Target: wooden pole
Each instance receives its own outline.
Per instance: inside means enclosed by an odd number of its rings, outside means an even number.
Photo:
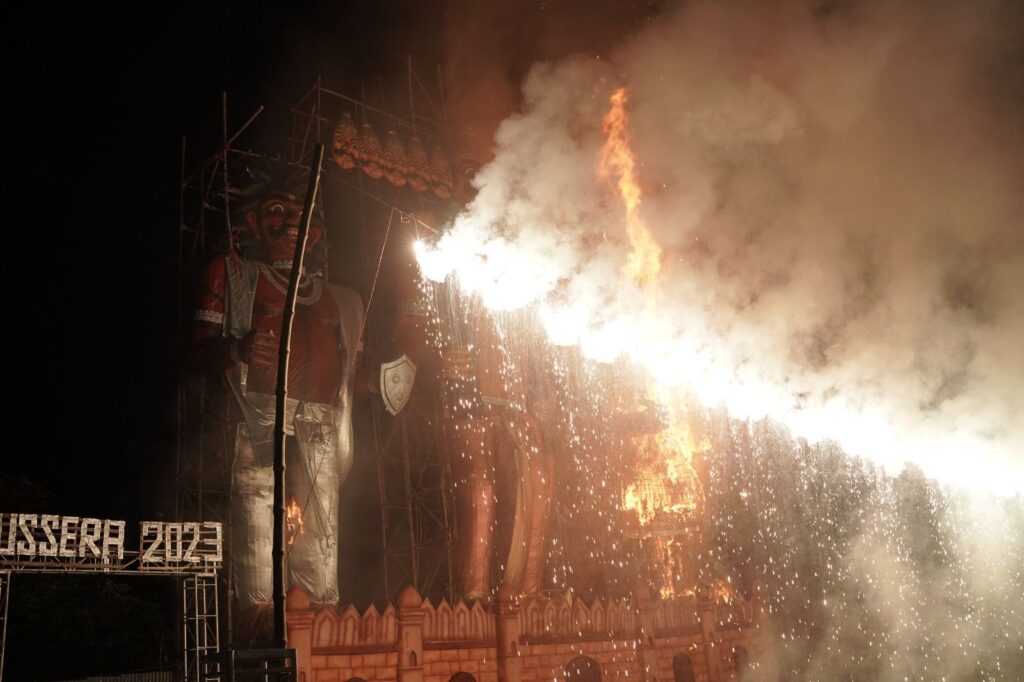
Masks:
[[[293,318],[313,207],[318,188],[324,153],[324,144],[317,143],[310,172],[310,179],[305,200],[284,308],[279,350],[274,435],[274,532],[272,558],[273,574],[274,623],[275,646],[282,649],[287,647],[285,620],[285,516],[286,512],[285,493],[285,416],[287,400],[288,365]]]

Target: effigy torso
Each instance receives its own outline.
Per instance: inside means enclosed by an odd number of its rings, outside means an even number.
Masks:
[[[341,346],[339,310],[328,287],[311,283],[299,291],[299,302],[296,306],[290,346],[288,377],[288,394],[290,398],[317,403],[330,404],[336,400],[344,370],[344,359],[337,349]],[[253,302],[252,329],[280,332],[285,299],[285,294],[275,284],[276,273],[267,273],[261,268]],[[273,395],[276,391],[277,369],[251,365],[248,372],[248,391]],[[309,302],[303,303],[303,296]]]

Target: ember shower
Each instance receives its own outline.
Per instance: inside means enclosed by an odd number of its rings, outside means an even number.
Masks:
[[[1019,9],[1007,3],[828,3],[816,6],[794,3],[690,3],[626,40],[611,59],[579,57],[535,66],[523,86],[523,108],[498,129],[495,158],[477,177],[478,196],[440,240],[419,248],[423,274],[437,282],[451,276],[495,312],[534,309],[553,344],[571,346],[598,363],[627,358],[647,371],[656,394],[678,405],[691,395],[709,408],[692,408],[689,417],[717,454],[708,491],[713,563],[726,572],[767,579],[782,638],[783,668],[800,679],[1016,679],[1024,670],[1024,516],[1019,496],[1003,502],[941,488],[924,476],[985,493],[1018,493],[1024,484],[1024,427],[1017,416],[1024,407],[1024,193],[1024,123],[1020,67],[1024,32]],[[636,277],[636,220],[660,251],[652,277]],[[608,147],[625,143],[638,196],[623,188],[624,166],[606,167]],[[624,99],[628,121],[622,137],[609,132],[607,122]]]

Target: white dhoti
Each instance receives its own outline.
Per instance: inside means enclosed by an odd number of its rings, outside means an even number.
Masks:
[[[334,603],[338,602],[338,508],[340,488],[351,466],[351,453],[342,461],[337,454],[337,409],[328,405],[288,400],[286,412],[286,432],[290,437],[286,443],[286,502],[295,501],[302,515],[301,525],[289,533],[291,544],[286,547],[286,584],[301,586],[315,603]],[[232,469],[234,526],[232,540],[233,568],[237,594],[244,604],[253,605],[272,602],[273,492],[273,444],[274,400],[272,396],[250,393],[247,397],[251,406],[262,416],[254,425],[251,420],[239,426],[236,441],[236,458]]]
[[[362,304],[358,294],[347,288],[328,286],[340,312],[341,335],[338,351],[345,360],[341,385],[334,405],[287,399],[286,408],[286,503],[294,498],[303,516],[304,528],[286,548],[286,586],[299,585],[315,603],[335,603],[339,600],[338,577],[338,517],[340,489],[351,467],[353,454],[351,414],[355,357],[359,350]],[[243,364],[228,370],[228,379],[246,421],[238,426],[232,470],[232,568],[238,600],[243,609],[272,602],[273,494],[273,437],[276,397],[246,390],[247,367]],[[242,339],[250,330],[253,298],[258,275],[252,260],[228,266],[228,304],[224,322],[226,335]]]

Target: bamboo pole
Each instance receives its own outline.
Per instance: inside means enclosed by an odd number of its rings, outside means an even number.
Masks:
[[[282,649],[287,647],[285,620],[285,589],[284,585],[285,565],[285,416],[287,400],[288,363],[293,319],[314,201],[317,193],[324,154],[324,145],[318,142],[315,148],[294,257],[284,307],[279,350],[274,435],[274,532],[272,558],[273,577],[274,625],[275,646]]]

